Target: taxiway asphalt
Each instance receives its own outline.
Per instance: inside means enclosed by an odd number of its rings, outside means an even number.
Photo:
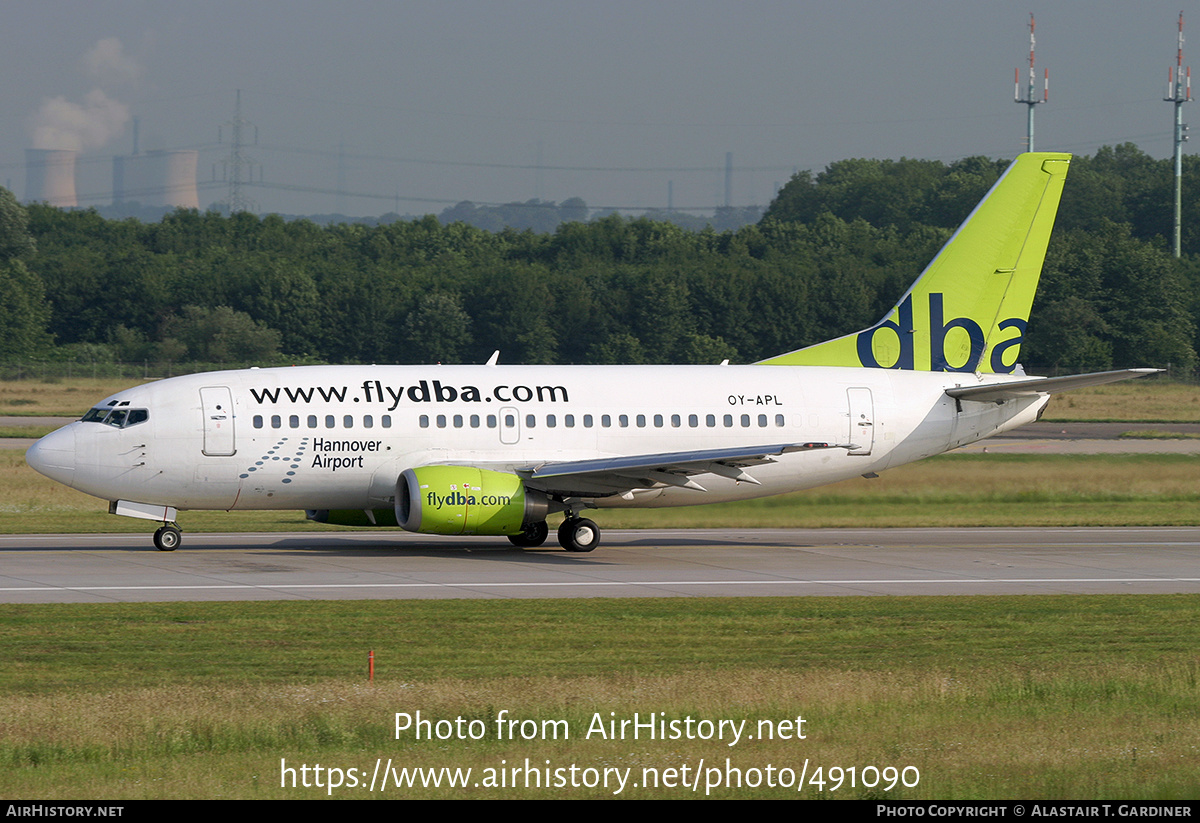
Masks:
[[[522,552],[492,538],[440,539],[404,533],[189,534],[177,553],[156,552],[148,535],[0,535],[0,603],[366,599],[765,596],[1093,594],[1100,593],[1200,593],[1200,528],[1186,528],[1069,528],[705,530],[608,531],[600,548],[590,554],[570,554],[553,548]]]

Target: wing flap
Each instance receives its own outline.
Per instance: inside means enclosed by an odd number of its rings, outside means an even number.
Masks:
[[[810,442],[626,456],[546,463],[517,469],[516,473],[527,480],[531,486],[548,492],[579,496],[620,493],[637,488],[654,488],[660,486],[677,486],[704,492],[704,487],[689,478],[695,475],[711,473],[743,482],[758,484],[744,469],[775,462],[775,458],[783,454],[830,449],[854,449],[856,445]]]

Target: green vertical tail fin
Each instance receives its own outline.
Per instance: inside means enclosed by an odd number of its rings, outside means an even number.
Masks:
[[[814,365],[995,373],[1010,373],[1014,369],[1043,264],[1071,155],[1063,153],[1026,153],[1015,160],[887,316],[871,328],[762,361],[763,365]]]

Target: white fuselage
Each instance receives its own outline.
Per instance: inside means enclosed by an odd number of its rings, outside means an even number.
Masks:
[[[397,477],[407,468],[454,463],[510,472],[559,461],[789,443],[844,444],[848,447],[784,454],[749,471],[761,486],[714,475],[697,476],[705,491],[667,485],[589,500],[597,506],[681,506],[755,497],[823,485],[928,457],[1034,420],[1048,399],[1043,395],[999,403],[958,402],[944,394],[945,388],[979,383],[976,375],[853,368],[779,366],[324,366],[215,372],[168,379],[121,391],[96,406],[146,412],[143,421],[123,427],[88,421],[75,422],[42,439],[30,451],[30,462],[49,476],[99,498],[192,509],[376,509],[392,507]]]

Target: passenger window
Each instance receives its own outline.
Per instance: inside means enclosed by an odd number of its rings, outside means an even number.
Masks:
[[[723,423],[725,427],[733,427],[733,416],[729,414],[723,415]]]
[[[447,419],[445,415],[436,415],[436,424],[438,428],[446,428],[447,423]]]
[[[535,428],[536,424],[536,417],[532,414],[528,414],[526,417],[526,428]]]
[[[698,415],[694,414],[689,414],[688,421],[689,427],[695,428],[699,426],[699,420]]]
[[[364,428],[372,428],[374,423],[372,415],[364,415],[363,420],[363,424]]]
[[[335,417],[332,415],[326,415],[325,420],[325,426],[327,429],[331,429],[335,428]]]
[[[382,427],[385,428],[390,428],[392,424],[392,419],[390,415],[383,415],[381,419]]]
[[[583,426],[587,428],[593,427],[593,419],[592,415],[588,414],[583,416]]]
[[[556,427],[556,415],[552,414],[548,414],[546,418],[546,423],[547,427],[552,428]]]
[[[607,428],[611,427],[612,422],[610,415],[605,414],[601,416],[601,423],[602,427]]]
[[[299,415],[289,415],[289,426],[294,429],[299,428],[300,424]]]
[[[751,425],[750,420],[750,415],[744,413],[741,417],[741,427],[748,427]]]
[[[281,416],[277,415],[272,415],[271,420],[271,427],[275,429],[281,428],[282,424]]]
[[[758,417],[758,427],[767,427],[767,415],[761,413]]]
[[[677,428],[681,427],[681,418],[679,414],[675,414],[671,416],[671,423],[672,427]]]
[[[470,427],[473,428],[479,428],[481,423],[481,419],[479,415],[474,414],[469,417]]]
[[[708,414],[706,417],[706,426],[711,428],[716,426],[716,416],[712,414]]]
[[[775,417],[775,425],[778,427],[783,427],[785,424],[785,420],[784,415],[778,413]]]
[[[428,428],[430,424],[430,419],[428,415],[419,415],[419,426],[422,428]]]
[[[264,422],[264,418],[260,415],[255,415],[253,418],[253,424],[254,428],[259,429],[263,428]]]
[[[664,417],[660,414],[656,414],[653,419],[655,427],[659,428],[663,427],[664,423]]]
[[[455,428],[462,428],[464,424],[464,419],[461,414],[457,414],[453,416],[453,424]]]
[[[564,416],[564,423],[565,427],[569,428],[573,428],[575,424],[575,420],[574,415],[568,414]]]
[[[646,425],[646,418],[644,414],[639,414],[636,419],[637,421],[637,426],[640,428],[644,428]]]
[[[487,415],[487,428],[492,429],[497,428],[498,420],[496,415]]]
[[[307,428],[314,429],[318,427],[318,419],[316,415],[307,415]]]
[[[345,415],[343,418],[343,426],[348,429],[352,429],[354,426],[353,417],[350,415]]]

